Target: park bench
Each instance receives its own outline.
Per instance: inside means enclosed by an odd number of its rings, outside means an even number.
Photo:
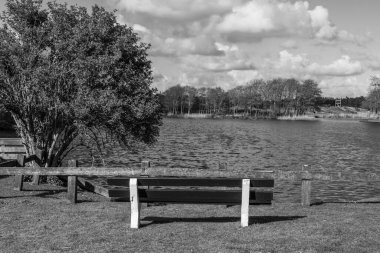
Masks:
[[[18,154],[26,154],[25,149],[21,141],[21,139],[17,138],[0,138],[0,158],[4,160],[15,159],[17,159]]]
[[[140,224],[140,207],[141,203],[158,203],[191,204],[241,205],[241,226],[244,227],[248,226],[249,216],[249,205],[271,205],[273,198],[274,179],[253,179],[231,178],[200,178],[178,177],[157,177],[153,178],[143,177],[137,177],[135,178],[113,178],[107,179],[107,184],[115,186],[120,186],[129,187],[129,197],[131,204],[131,228],[139,228]]]

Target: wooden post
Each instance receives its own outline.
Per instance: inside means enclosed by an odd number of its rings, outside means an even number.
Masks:
[[[15,177],[15,181],[14,190],[21,191],[22,191],[23,187],[23,182],[24,176],[22,175],[16,175]],[[25,155],[18,155],[17,157],[18,167],[24,167],[25,165]]]
[[[241,226],[243,227],[247,227],[249,223],[249,208],[250,190],[250,179],[243,179],[242,182],[242,194],[241,213]]]
[[[145,161],[147,160],[141,162],[142,174],[145,174],[146,173],[146,169],[151,167],[150,161]]]
[[[5,159],[6,159],[5,154],[5,143],[2,143],[0,146],[0,157],[4,158]]]
[[[68,186],[67,192],[68,190],[67,196],[69,201],[74,204],[77,203],[77,176],[68,176]],[[68,163],[68,167],[78,167],[78,161],[76,160],[70,160]]]
[[[311,179],[302,179],[301,194],[301,202],[302,206],[310,206],[311,202]]]
[[[130,178],[129,186],[130,188],[130,194],[131,214],[131,220],[130,227],[138,229],[140,225],[140,205],[138,191],[137,178]]]
[[[39,167],[40,167],[40,162],[42,163],[44,152],[43,150],[39,149],[37,149],[35,154],[39,160],[38,162],[36,161],[34,161],[34,166]],[[33,177],[33,181],[30,183],[33,185],[39,185],[40,179],[40,175],[34,175]]]
[[[304,206],[310,206],[311,204],[311,183],[312,179],[307,171],[306,170],[306,175],[303,175],[302,179],[301,188],[301,205]],[[308,168],[308,165],[303,165],[302,170],[303,171]]]
[[[219,170],[227,170],[228,168],[228,163],[226,162],[219,162]]]
[[[150,176],[146,175],[146,169],[151,167],[151,165],[150,161],[145,160],[141,162],[142,174],[140,176],[144,177],[148,177]],[[153,205],[153,204],[150,203],[146,203],[146,207],[149,207]],[[148,189],[150,189],[149,185],[147,188]],[[145,203],[144,206],[145,208]]]

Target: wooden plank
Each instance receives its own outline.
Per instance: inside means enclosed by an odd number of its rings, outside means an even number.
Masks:
[[[219,204],[241,204],[242,198],[241,190],[216,190],[176,189],[160,189],[154,188],[152,189],[139,189],[139,196],[141,202],[164,202],[171,203],[194,204],[198,203]],[[263,192],[251,191],[251,197],[249,203],[252,204],[270,204],[273,197],[273,192]]]
[[[23,175],[16,175],[15,177],[15,181],[14,190],[21,191],[22,191],[23,187],[23,183],[24,179]],[[17,160],[17,166],[22,167],[26,166],[25,165],[25,156],[23,155],[18,155]]]
[[[157,188],[151,189],[139,189],[139,198],[141,203],[158,202],[172,203],[185,204],[194,204],[198,203],[202,204],[241,204],[241,190],[216,190],[194,189],[179,189]],[[270,204],[273,199],[273,192],[261,192],[253,190],[250,190],[250,205],[259,204]],[[109,189],[109,198],[123,198],[130,195],[130,191],[127,189]]]
[[[6,160],[16,160],[17,158],[18,153],[17,155],[17,153],[13,154],[10,154],[0,153],[0,157],[1,157]]]
[[[33,179],[31,183],[33,185],[39,185],[40,179],[40,175],[35,175],[34,174]],[[37,167],[35,168],[40,168],[40,166],[38,162],[34,161],[33,166]]]
[[[10,160],[12,161],[8,161],[0,163],[0,167],[13,167],[18,165],[18,161],[16,160]]]
[[[129,188],[130,186],[130,194],[131,214],[131,218],[130,227],[138,229],[140,225],[140,208],[139,193],[137,183],[137,178],[131,178]]]
[[[250,178],[262,178],[280,180],[298,181],[306,177],[310,177],[314,180],[337,181],[362,181],[366,182],[375,181],[380,181],[380,174],[365,172],[356,173],[330,172],[310,174],[310,173],[303,171],[275,171],[271,172],[249,171],[224,171],[206,170],[179,168],[149,168],[146,170],[146,174],[152,177],[184,176],[191,177],[205,177]],[[112,168],[102,167],[60,167],[38,168],[26,167],[22,169],[15,167],[3,167],[0,171],[0,175],[14,175],[19,174],[32,175],[36,174],[41,175],[58,175],[95,176],[115,176],[138,177],[142,174],[141,168],[119,167]]]
[[[36,157],[35,155],[33,155],[26,157],[25,162],[26,163],[28,163],[33,161],[37,158]]]
[[[310,206],[311,202],[311,183],[312,181],[308,179],[304,179],[302,180],[301,191],[301,205],[304,206]]]
[[[242,188],[241,195],[242,193],[241,202],[241,226],[244,227],[248,226],[249,222],[249,208],[250,190],[250,179],[243,179],[242,182]]]
[[[183,178],[138,178],[138,186],[181,186],[218,187],[242,187],[242,180],[239,178],[187,178],[181,177]],[[274,187],[274,179],[251,179],[250,181],[251,187]],[[129,186],[129,178],[110,178],[106,180],[108,185],[119,186]]]
[[[0,152],[3,153],[7,154],[10,153],[26,153],[24,146],[4,146],[0,147]]]
[[[23,145],[21,139],[19,138],[0,138],[0,145],[8,145],[21,146]]]
[[[108,189],[108,197],[125,197],[130,195],[130,193],[129,188],[125,188],[123,189]]]
[[[68,176],[68,183],[67,196],[69,201],[74,204],[77,203],[77,176]],[[70,160],[69,162],[69,166],[73,167],[77,167],[78,165],[78,161],[76,160]]]
[[[97,182],[89,178],[78,177],[77,179],[78,185],[80,188],[85,189],[92,192],[96,193],[108,198],[110,197],[109,194],[110,189],[106,186],[101,185]],[[129,189],[128,192],[124,193],[123,196],[128,196],[129,199]]]

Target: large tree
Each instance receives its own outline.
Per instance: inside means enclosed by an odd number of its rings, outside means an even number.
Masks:
[[[100,145],[100,140],[107,136],[127,146],[137,142],[153,143],[158,135],[161,122],[160,107],[156,91],[151,88],[152,77],[151,64],[146,55],[149,45],[142,43],[132,28],[118,23],[115,14],[97,6],[93,7],[90,14],[85,7],[69,6],[51,2],[44,8],[41,0],[6,0],[6,10],[1,17],[2,23],[0,30],[0,107],[11,113],[16,123],[18,133],[22,139],[28,154],[33,154],[38,147],[46,151],[46,166],[58,166],[79,140],[86,145]]]

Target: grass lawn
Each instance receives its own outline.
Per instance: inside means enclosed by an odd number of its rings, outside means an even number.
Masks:
[[[240,206],[231,207],[206,205],[175,205],[142,207],[142,228],[138,230],[129,229],[130,214],[129,203],[109,202],[101,196],[86,192],[79,192],[78,197],[80,203],[73,205],[66,201],[64,188],[48,185],[32,186],[25,184],[26,191],[18,192],[12,189],[13,177],[0,177],[0,252],[356,252],[380,252],[380,204],[326,204],[304,208],[296,204],[277,203],[272,206],[250,206],[250,227],[240,228]],[[33,192],[32,189],[41,189]]]

